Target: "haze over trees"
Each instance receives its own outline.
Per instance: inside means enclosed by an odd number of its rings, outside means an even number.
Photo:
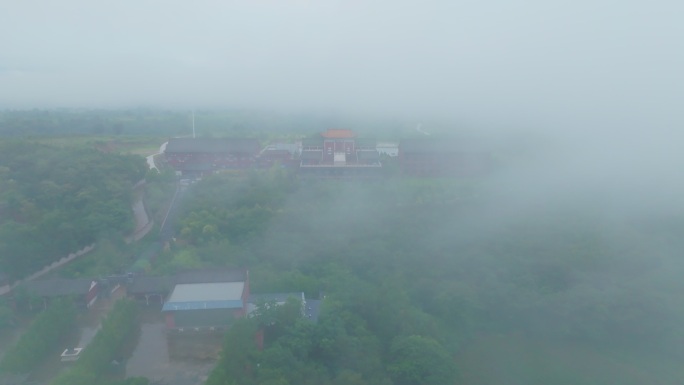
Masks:
[[[380,179],[346,180],[302,178],[283,168],[214,175],[188,187],[176,226],[176,240],[147,268],[161,275],[184,269],[221,266],[250,268],[252,292],[305,292],[308,298],[326,297],[318,323],[313,324],[286,311],[268,314],[269,323],[257,318],[240,322],[227,334],[223,357],[211,377],[210,384],[229,384],[238,377],[246,383],[387,384],[440,383],[486,384],[509,380],[529,384],[599,382],[675,384],[683,381],[679,368],[684,308],[680,295],[682,266],[677,257],[682,246],[681,188],[674,163],[666,163],[672,146],[658,146],[658,140],[642,140],[641,149],[653,149],[652,156],[636,158],[619,145],[607,157],[604,148],[576,138],[520,137],[496,140],[496,168],[489,173],[465,178],[405,178],[397,170]],[[83,146],[58,146],[11,139],[2,144],[0,177],[2,212],[0,267],[19,277],[105,234],[117,238],[131,230],[131,186],[146,174],[156,184],[148,191],[158,212],[173,193],[172,173],[149,174],[141,157],[108,153]],[[103,274],[122,265],[106,260],[117,253],[115,245],[103,241],[103,254],[92,260],[90,270]],[[264,350],[259,351],[249,332],[265,327]],[[13,316],[5,311],[0,320],[10,325]],[[79,264],[66,272],[78,276]],[[399,135],[415,134],[412,126]]]
[[[519,368],[501,367],[518,383],[547,383],[551,381],[594,381],[601,378],[636,384],[648,377],[665,384],[679,376],[672,359],[681,355],[681,326],[684,322],[684,304],[678,294],[683,287],[676,272],[683,268],[676,255],[683,246],[679,233],[684,221],[670,211],[638,212],[610,205],[612,191],[553,200],[522,201],[519,194],[501,189],[511,170],[469,179],[420,179],[346,180],[284,178],[281,169],[239,177],[216,175],[194,185],[187,196],[185,214],[179,221],[179,243],[159,261],[172,267],[249,266],[254,292],[305,291],[309,299],[326,294],[319,324],[292,323],[279,338],[267,339],[265,352],[250,356],[250,349],[232,349],[236,342],[227,337],[223,362],[216,370],[221,373],[228,361],[261,366],[248,380],[258,382],[262,372],[277,371],[282,383],[337,383],[341,378],[356,379],[358,383],[422,384],[453,375],[470,384],[483,384],[494,364],[486,356],[516,340]],[[592,356],[603,365],[577,375],[577,367],[592,365],[580,356]],[[454,372],[443,365],[423,367],[458,355]],[[229,384],[235,373],[215,374],[212,384]],[[573,357],[534,356],[555,349],[563,349]],[[284,368],[299,368],[312,375],[301,378]],[[656,359],[666,363],[657,373],[648,365]],[[537,368],[557,364],[555,373]],[[632,377],[622,374],[624,366],[633,371]],[[416,356],[433,358],[423,362]],[[279,359],[269,360],[277,352]]]
[[[43,363],[48,355],[58,353],[65,335],[74,328],[76,319],[76,310],[72,303],[67,300],[61,300],[53,303],[34,320],[15,346],[10,349],[0,361],[0,374],[7,373],[28,373]]]
[[[624,151],[614,151],[606,158],[600,148],[556,141],[530,141],[521,136],[517,141],[497,141],[497,167],[487,174],[460,178],[405,178],[396,170],[384,178],[356,180],[301,178],[282,167],[206,177],[184,192],[174,241],[149,268],[153,273],[166,274],[193,267],[249,267],[252,292],[305,292],[308,299],[326,295],[317,324],[292,313],[293,305],[237,324],[227,335],[223,354],[209,384],[230,384],[238,378],[245,383],[388,384],[464,383],[469,385],[513,381],[529,384],[596,382],[676,384],[683,380],[679,368],[684,308],[680,295],[683,264],[678,261],[683,221],[679,183],[672,166],[652,168],[669,153],[665,150],[647,159],[633,159]],[[19,277],[59,257],[66,253],[105,234],[123,235],[131,230],[131,185],[145,175],[160,183],[150,190],[158,208],[172,191],[171,173],[148,174],[142,157],[112,154],[81,146],[58,146],[9,139],[2,144],[2,214],[0,263],[4,270]],[[104,274],[116,265],[100,259],[115,256],[117,248],[107,243],[91,270]],[[264,349],[258,350],[251,332],[265,330]],[[33,241],[32,235],[48,233],[50,242]],[[614,172],[617,161],[633,174]],[[11,314],[0,320],[11,324]],[[645,140],[641,148],[655,145]]]
[[[105,153],[92,148],[80,147],[58,147],[39,144],[24,140],[5,140],[0,143],[0,269],[15,279],[25,276],[66,255],[92,243],[100,236],[106,234],[129,234],[134,228],[133,214],[131,209],[133,185],[144,177],[147,170],[143,157]]]
[[[116,302],[114,306],[102,323],[101,327],[93,339],[83,351],[81,356],[72,368],[61,373],[52,381],[52,385],[88,385],[96,382],[105,384],[124,385],[144,385],[149,382],[145,379],[130,378],[125,381],[115,381],[111,379],[116,373],[116,366],[112,364],[117,361],[117,365],[121,365],[123,347],[136,331],[138,324],[138,313],[137,304],[131,300],[123,299]]]
[[[153,212],[162,213],[174,191],[174,172],[147,175],[142,157],[118,155],[79,146],[59,147],[54,144],[107,135],[96,148],[108,152],[127,135],[154,137],[135,153],[150,154],[171,137],[191,135],[190,111],[195,109],[198,136],[259,138],[263,144],[303,138],[329,128],[347,128],[380,140],[470,133],[489,137],[497,167],[491,174],[459,179],[408,179],[386,158],[391,177],[375,180],[301,179],[280,168],[234,176],[216,175],[189,186],[176,227],[176,239],[156,259],[139,257],[136,270],[164,274],[188,268],[221,266],[249,268],[253,292],[304,291],[309,298],[325,297],[318,324],[296,318],[287,306],[260,319],[240,320],[227,334],[223,355],[208,384],[418,385],[435,383],[555,385],[596,384],[683,384],[684,332],[684,167],[683,1],[401,1],[295,0],[203,2],[165,2],[162,12],[153,2],[125,0],[105,4],[82,0],[53,2],[7,1],[0,13],[0,272],[17,279],[102,237],[100,253],[61,272],[71,276],[120,272],[136,253],[116,243],[133,227],[130,186],[145,175],[155,181],[146,194]],[[11,304],[0,302],[0,330],[16,323]],[[91,370],[64,377],[68,383],[94,383],[97,376]],[[252,334],[262,328],[266,335],[263,351],[257,350]]]
[[[94,109],[58,109],[0,110],[0,137],[60,137],[65,139],[82,136],[117,138],[140,136],[163,138],[192,135],[192,115],[190,110],[138,108],[118,110]],[[258,137],[265,141],[270,138],[297,137],[303,134],[314,134],[328,125],[368,130],[372,127],[374,135],[398,131],[397,123],[387,119],[361,118],[334,113],[320,114],[288,113],[255,109],[202,109],[195,112],[195,122],[199,136],[211,136]]]

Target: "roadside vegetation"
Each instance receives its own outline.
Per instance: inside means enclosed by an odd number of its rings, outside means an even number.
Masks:
[[[110,382],[117,384],[121,383],[132,384],[147,384],[145,379],[129,379],[117,382],[113,380],[119,375],[124,367],[122,350],[127,340],[133,336],[138,326],[138,312],[137,305],[132,300],[118,300],[113,308],[104,320],[100,329],[92,340],[84,350],[73,368],[60,374],[52,381],[52,385],[91,385],[96,383],[109,385],[106,378],[111,378]]]
[[[49,354],[57,354],[61,343],[70,330],[74,329],[76,318],[76,313],[73,303],[67,300],[59,300],[51,303],[47,309],[38,315],[14,346],[8,350],[0,363],[0,373],[28,373],[43,363]]]
[[[132,196],[132,186],[146,175],[146,167],[143,157],[106,153],[87,147],[62,148],[38,144],[24,140],[0,141],[0,269],[16,280],[38,270],[46,265],[94,242],[102,235],[113,234],[121,235],[130,233],[135,226],[131,210]]]
[[[0,335],[8,330],[15,325],[15,317],[10,305],[5,298],[0,298]]]
[[[144,202],[146,208],[151,217],[159,227],[161,226],[173,197],[176,190],[176,183],[177,179],[174,171],[168,167],[161,169],[161,173],[154,170],[149,170],[145,178],[146,180]]]

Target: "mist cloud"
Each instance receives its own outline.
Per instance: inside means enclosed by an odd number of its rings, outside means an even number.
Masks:
[[[31,1],[9,3],[0,17],[0,65],[7,70],[0,72],[0,107],[115,107],[145,105],[171,107],[246,107],[374,113],[455,118],[500,125],[559,126],[565,130],[585,125],[670,126],[684,121],[676,107],[682,102],[683,28],[676,18],[684,9],[680,2],[542,2],[496,2],[321,1],[137,2],[131,1],[98,3],[70,0],[56,4]],[[32,71],[10,70],[31,67]]]

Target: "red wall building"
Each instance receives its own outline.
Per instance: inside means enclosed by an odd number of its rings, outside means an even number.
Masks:
[[[260,150],[259,142],[255,139],[233,138],[171,138],[168,143],[165,150],[165,156],[168,164],[176,170],[186,174],[204,174],[223,169],[243,169],[255,167]]]

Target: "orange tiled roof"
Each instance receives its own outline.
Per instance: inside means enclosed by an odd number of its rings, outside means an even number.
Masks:
[[[323,137],[328,138],[342,139],[347,138],[354,138],[355,136],[354,132],[352,130],[346,129],[328,129],[326,132],[321,134]]]

